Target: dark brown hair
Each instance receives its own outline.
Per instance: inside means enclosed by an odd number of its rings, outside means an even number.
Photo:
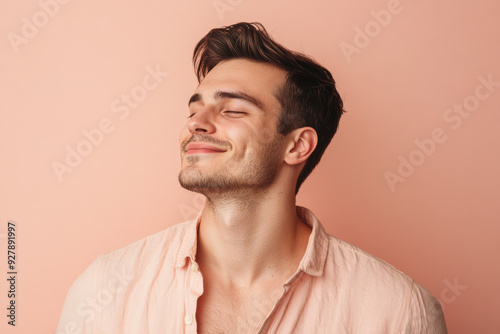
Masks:
[[[243,22],[229,26],[213,29],[201,39],[194,49],[193,60],[196,74],[199,82],[221,61],[237,58],[242,58],[266,63],[277,66],[287,72],[287,79],[277,97],[283,107],[277,132],[285,135],[298,128],[308,126],[316,130],[318,137],[318,142],[317,146],[306,162],[305,166],[299,175],[296,185],[296,194],[302,183],[319,162],[325,150],[336,132],[340,118],[343,112],[343,102],[335,87],[335,82],[330,72],[311,58],[303,54],[292,51],[275,42],[260,23],[247,23]]]

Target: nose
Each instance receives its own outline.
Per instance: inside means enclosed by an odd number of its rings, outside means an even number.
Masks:
[[[197,133],[211,133],[215,132],[215,125],[213,124],[212,113],[210,110],[202,109],[204,110],[197,110],[194,114],[189,120],[187,126],[189,130],[192,134]]]

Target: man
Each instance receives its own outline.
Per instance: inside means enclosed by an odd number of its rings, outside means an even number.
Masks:
[[[273,41],[260,24],[240,23],[232,26],[213,30],[196,45],[193,58],[199,84],[189,101],[189,118],[180,136],[181,158],[180,184],[185,188],[203,194],[206,198],[205,205],[195,220],[179,224],[121,249],[101,256],[75,281],[68,295],[57,333],[369,333],[447,333],[440,304],[427,290],[386,263],[326,233],[312,212],[295,204],[295,196],[305,178],[311,173],[336,131],[344,107],[330,72],[306,56],[290,51]]]

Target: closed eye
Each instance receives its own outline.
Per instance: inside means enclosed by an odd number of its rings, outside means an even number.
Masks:
[[[241,116],[246,115],[246,112],[237,111],[227,110],[229,111],[224,111],[224,113],[231,114],[236,116],[240,116],[241,114]],[[192,113],[188,116],[187,117],[188,119],[193,117],[196,113]]]
[[[247,114],[245,112],[237,111],[228,110],[228,111],[223,112],[226,113],[227,113],[235,115],[243,115]]]

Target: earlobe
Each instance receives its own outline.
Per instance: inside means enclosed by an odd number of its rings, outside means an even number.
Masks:
[[[312,153],[316,147],[318,140],[317,133],[313,128],[309,127],[305,127],[294,130],[291,134],[292,136],[290,145],[285,158],[285,162],[290,165],[296,165],[301,163],[305,161]]]

